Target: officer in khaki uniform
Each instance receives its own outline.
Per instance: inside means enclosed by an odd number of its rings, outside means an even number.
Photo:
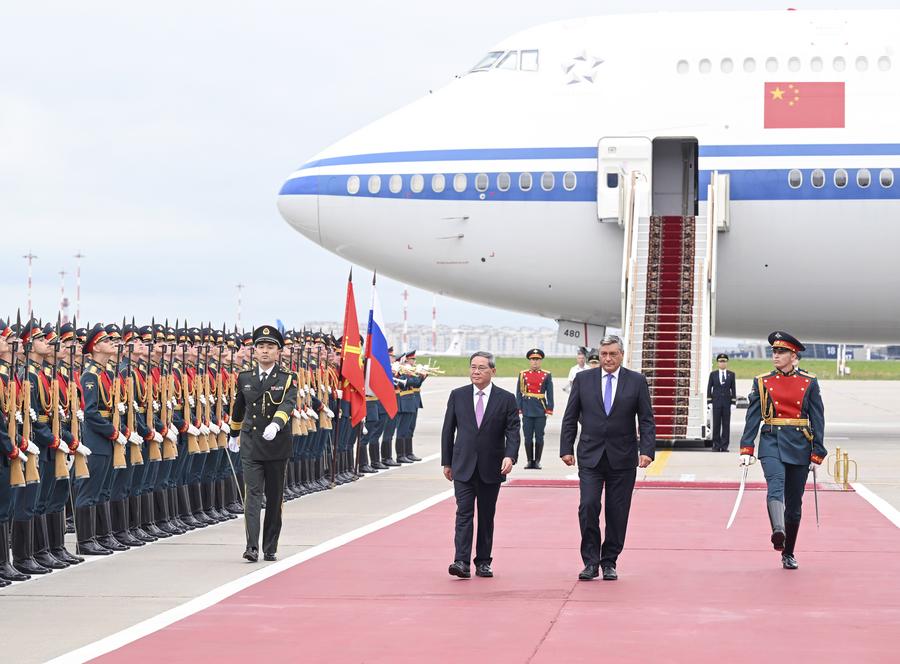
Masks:
[[[289,421],[297,400],[297,388],[293,374],[280,368],[278,360],[284,344],[282,334],[272,325],[255,328],[253,336],[257,366],[239,374],[234,398],[229,449],[240,452],[244,475],[246,503],[245,508],[245,521],[247,544],[243,557],[251,562],[257,562],[260,531],[260,513],[263,494],[266,500],[266,513],[262,531],[264,560],[275,561],[280,530],[283,496],[287,461],[291,458],[293,443]]]

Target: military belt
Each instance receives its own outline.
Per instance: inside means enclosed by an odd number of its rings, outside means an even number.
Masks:
[[[39,415],[37,418],[37,422],[41,423],[45,423],[49,422],[49,416],[45,415]]]
[[[766,418],[762,421],[767,425],[778,426],[786,426],[809,427],[809,420],[805,418]]]
[[[98,411],[101,416],[109,418],[111,415],[111,411],[107,410],[100,410]]]
[[[546,399],[546,395],[542,393],[531,393],[527,392],[523,395],[526,397],[529,397],[541,399]]]
[[[415,392],[415,390],[408,390],[404,391],[400,391],[398,394],[401,396],[405,396],[416,393]]]

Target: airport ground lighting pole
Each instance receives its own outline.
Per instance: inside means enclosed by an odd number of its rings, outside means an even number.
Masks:
[[[409,349],[408,322],[408,289],[404,289],[402,299],[402,351],[406,353]]]
[[[432,315],[432,327],[431,350],[434,354],[437,350],[437,344],[436,346],[437,338],[436,315],[436,294],[433,294]]]
[[[33,260],[37,258],[30,250],[29,253],[23,256],[27,262],[27,316],[30,321],[32,314],[32,268]]]
[[[245,287],[245,285],[241,283],[236,284],[237,294],[237,308],[236,323],[239,328],[241,327],[242,291]]]
[[[60,275],[60,294],[58,310],[59,310],[60,316],[65,316],[67,312],[63,311],[66,307],[65,288],[65,277],[67,273],[65,270],[61,270],[58,274]],[[62,321],[67,323],[67,320]]]
[[[73,256],[76,260],[76,285],[75,300],[76,298],[75,307],[75,317],[76,321],[81,319],[80,305],[81,267],[81,261],[85,256],[80,251]]]

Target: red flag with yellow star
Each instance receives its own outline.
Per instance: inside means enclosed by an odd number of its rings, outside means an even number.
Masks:
[[[845,128],[845,86],[844,82],[765,82],[764,115],[764,128]]]
[[[351,424],[355,426],[364,419],[366,414],[365,383],[362,361],[361,337],[359,333],[359,328],[352,282],[352,269],[348,281],[345,309],[342,349],[341,374],[344,386],[342,400],[350,402],[351,408]]]

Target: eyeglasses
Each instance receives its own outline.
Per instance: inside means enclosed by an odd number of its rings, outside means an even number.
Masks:
[[[487,366],[480,366],[472,365],[471,364],[470,369],[472,372],[476,372],[489,371],[491,367]]]

